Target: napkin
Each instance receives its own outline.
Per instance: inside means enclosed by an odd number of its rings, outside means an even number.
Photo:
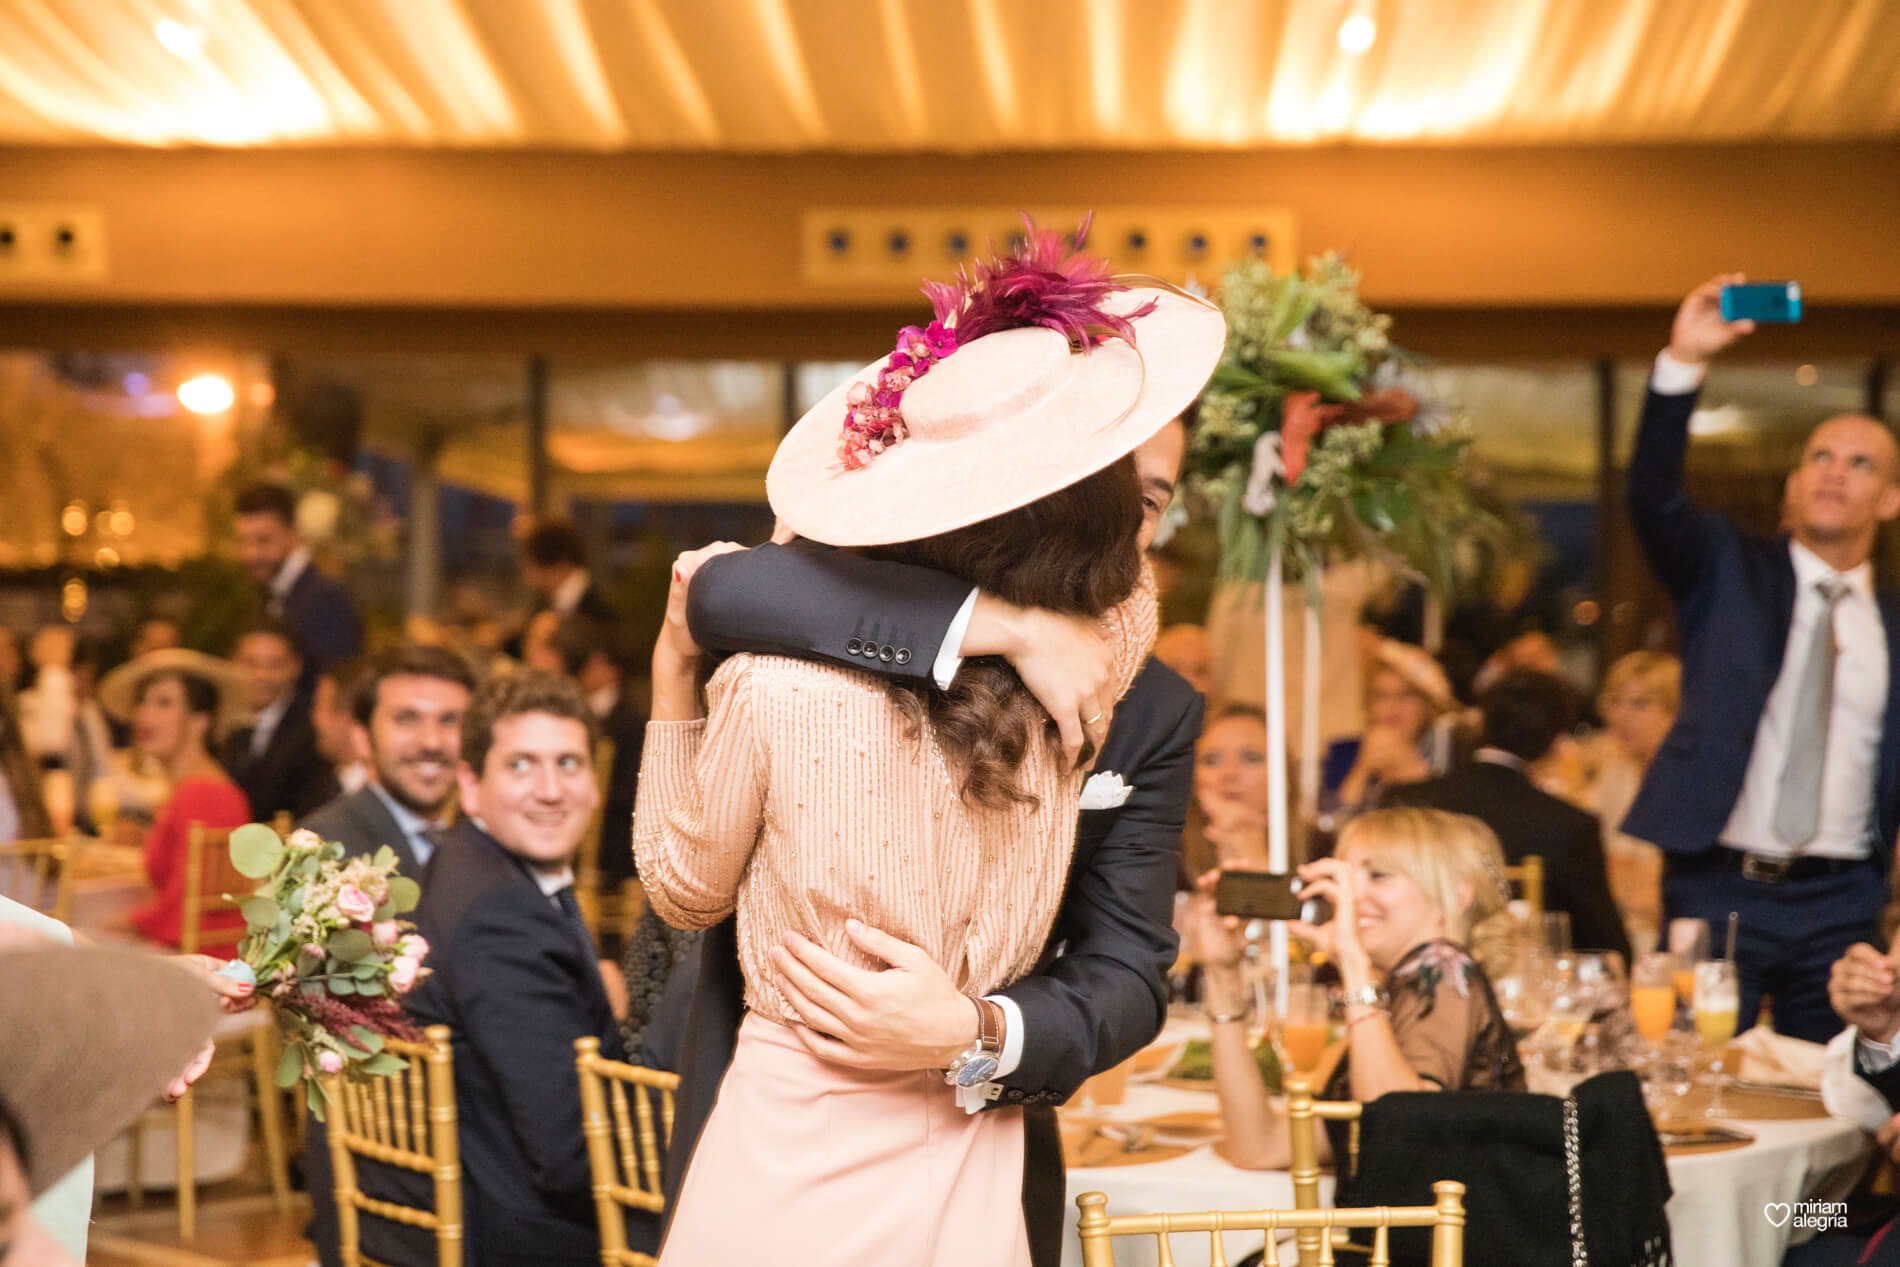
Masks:
[[[1780,1035],[1758,1026],[1746,1031],[1732,1042],[1732,1050],[1739,1053],[1740,1063],[1735,1073],[1742,1081],[1814,1091],[1819,1091],[1826,1064],[1826,1047],[1821,1044]]]

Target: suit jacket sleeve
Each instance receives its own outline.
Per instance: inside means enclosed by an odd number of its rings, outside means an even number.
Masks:
[[[854,555],[804,541],[786,545],[769,544],[709,560],[694,578],[688,597],[688,621],[695,641],[714,653],[756,651],[831,662],[905,678],[928,679],[949,627],[971,591],[968,583],[934,570]],[[847,649],[852,641],[892,647],[893,659],[871,658]]]
[[[320,587],[316,589],[310,618],[298,631],[303,641],[302,649],[306,657],[318,668],[351,658],[363,652],[364,638],[361,620],[345,588],[327,576],[319,576]]]
[[[538,892],[524,886],[495,893],[473,904],[456,934],[455,1003],[470,1045],[492,1070],[502,1092],[502,1106],[529,1163],[533,1185],[558,1204],[567,1204],[577,1218],[592,1218],[591,1180],[585,1143],[579,1128],[582,1116],[573,1042],[577,1036],[599,1034],[605,1052],[618,1059],[621,1047],[616,1026],[600,1029],[587,1001],[596,994],[576,973],[595,970],[580,958],[578,941]]]
[[[1649,564],[1673,596],[1680,597],[1692,590],[1705,572],[1714,551],[1715,535],[1710,517],[1692,504],[1682,482],[1690,419],[1700,393],[1668,394],[1647,392],[1628,472],[1628,498],[1632,519]]]
[[[1046,969],[1001,992],[1021,1008],[1025,1040],[1019,1067],[1001,1080],[1012,1103],[1063,1102],[1089,1076],[1123,1061],[1154,1038],[1165,1019],[1168,997],[1167,975],[1179,952],[1172,921],[1175,883],[1180,863],[1180,842],[1192,787],[1194,746],[1204,713],[1201,698],[1194,694],[1154,759],[1129,772],[1135,789],[1090,857],[1071,880],[1052,935],[1066,948]]]

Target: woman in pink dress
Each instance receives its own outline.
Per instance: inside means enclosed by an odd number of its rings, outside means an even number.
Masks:
[[[1020,1110],[968,1111],[942,1073],[866,1073],[819,1060],[799,1038],[798,1027],[824,1032],[826,1016],[800,1014],[774,984],[770,950],[795,931],[857,966],[874,967],[845,933],[854,918],[922,947],[972,1000],[990,1042],[957,1062],[957,1083],[980,1091],[997,1020],[984,996],[1031,972],[1045,944],[1065,882],[1085,772],[1066,763],[1049,719],[1005,663],[980,658],[963,665],[948,689],[891,683],[839,667],[750,653],[725,660],[698,698],[679,582],[654,659],[654,699],[636,803],[635,855],[653,907],[676,926],[705,927],[735,911],[749,1013],[681,1193],[661,1259],[671,1267],[747,1260],[918,1267],[1026,1264]],[[1095,618],[1115,654],[1116,678],[1088,722],[1099,726],[1141,666],[1156,633],[1155,596],[1137,550],[1141,502],[1130,453],[1198,395],[1225,344],[1219,311],[1177,291],[1126,288],[1046,232],[957,287],[929,288],[939,321],[901,334],[897,351],[815,406],[779,446],[767,490],[782,525],[803,539],[951,572],[996,600]],[[896,634],[867,631],[866,654],[884,657]]]

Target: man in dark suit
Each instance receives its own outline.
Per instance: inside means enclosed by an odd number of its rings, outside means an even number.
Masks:
[[[574,526],[563,519],[539,523],[521,542],[521,576],[533,596],[528,620],[546,612],[562,619],[576,614],[601,623],[610,629],[616,627],[620,616],[595,583],[588,566],[583,541]],[[503,650],[517,660],[525,660],[526,645],[525,628],[505,642]]]
[[[1085,794],[1065,897],[1039,971],[992,996],[1008,1018],[999,1071],[986,1090],[991,1105],[1025,1108],[1024,1206],[1033,1260],[1041,1267],[1059,1263],[1065,1204],[1064,1173],[1053,1111],[1090,1075],[1118,1064],[1153,1039],[1166,1017],[1168,972],[1179,950],[1172,924],[1173,897],[1203,701],[1177,674],[1151,659],[1120,703],[1100,696],[1109,671],[1103,647],[1080,623],[1047,613],[1011,609],[942,574],[795,543],[730,554],[706,562],[690,590],[691,629],[702,645],[723,650],[768,650],[946,683],[965,654],[1003,654],[1050,711],[1073,751],[1086,735],[1098,744],[1093,792]],[[845,1033],[803,1036],[818,1054],[854,1067],[904,1071],[945,1068],[977,1041],[976,1006],[918,949],[871,928],[852,935],[889,970],[862,973],[809,944],[774,957],[789,997],[823,979],[850,996]],[[680,1038],[654,1032],[674,1010],[663,1000],[648,1031],[647,1048],[675,1056],[681,1080],[665,1188],[674,1197],[733,1051],[742,994],[734,925],[729,919],[707,931],[678,977],[695,985]],[[1144,497],[1146,546],[1170,497],[1185,442],[1184,430],[1173,423],[1135,453]]]
[[[1572,703],[1563,683],[1549,675],[1515,668],[1487,688],[1478,700],[1482,716],[1480,744],[1469,763],[1439,778],[1387,790],[1384,804],[1422,806],[1476,817],[1498,836],[1508,863],[1519,863],[1527,853],[1540,856],[1545,866],[1545,908],[1569,913],[1574,944],[1579,948],[1615,950],[1629,963],[1630,950],[1625,928],[1610,891],[1598,819],[1534,785],[1527,768],[1546,755],[1566,726]]]
[[[300,824],[326,840],[342,843],[350,856],[371,856],[385,844],[396,853],[401,873],[421,880],[435,845],[433,833],[449,825],[461,749],[461,726],[475,682],[471,669],[460,656],[443,648],[410,643],[384,652],[371,659],[356,683],[353,702],[353,747],[368,754],[368,778],[360,789],[330,801]],[[312,1220],[306,1232],[325,1267],[342,1267],[331,1160],[324,1125],[312,1118],[306,1127],[305,1172],[312,1202]],[[367,1236],[379,1221],[364,1220]]]
[[[475,693],[464,720],[458,784],[468,819],[444,832],[425,872],[415,923],[430,945],[429,976],[407,1001],[418,1023],[448,1025],[452,1035],[470,1267],[595,1267],[600,1251],[575,1068],[574,1039],[595,1035],[610,1059],[623,1052],[594,949],[572,892],[572,857],[599,801],[592,763],[593,720],[577,688],[555,675],[530,670],[492,680]]]
[[[1832,1116],[1860,1123],[1892,1161],[1900,1161],[1900,941],[1893,934],[1900,910],[1890,903],[1874,941],[1856,943],[1832,966],[1829,978],[1829,1002],[1849,1027],[1828,1044],[1821,1087],[1824,1104]],[[1783,1267],[1847,1267],[1851,1264],[1891,1267],[1900,1266],[1900,1203],[1890,1194],[1851,1199],[1842,1224],[1787,1252]]]
[[[347,589],[318,570],[295,530],[295,503],[291,492],[281,485],[261,483],[242,488],[234,501],[239,562],[264,589],[267,612],[290,628],[302,663],[298,686],[306,695],[314,689],[317,675],[325,666],[362,653],[364,628]]]
[[[300,818],[337,795],[338,788],[332,764],[322,755],[311,719],[310,699],[296,687],[302,668],[289,630],[280,622],[266,617],[247,628],[236,644],[234,659],[245,680],[254,723],[234,731],[226,738],[221,755],[225,769],[244,792],[256,820],[270,822],[281,812]]]
[[[1772,996],[1777,1031],[1822,1042],[1840,1028],[1825,994],[1829,967],[1870,927],[1884,897],[1884,879],[1900,820],[1900,601],[1875,584],[1869,562],[1879,525],[1900,514],[1900,452],[1878,420],[1852,414],[1816,426],[1783,492],[1785,535],[1770,539],[1746,536],[1720,515],[1698,511],[1683,489],[1682,472],[1690,422],[1707,362],[1753,326],[1722,319],[1720,290],[1740,277],[1717,277],[1689,294],[1675,318],[1668,349],[1657,358],[1629,468],[1629,505],[1650,565],[1675,599],[1683,672],[1681,707],[1622,826],[1625,832],[1663,848],[1665,915],[1706,919],[1719,929],[1731,911],[1739,915],[1740,1022],[1753,1023],[1763,994]]]
[[[633,876],[632,823],[635,790],[645,732],[646,712],[627,685],[628,658],[619,643],[614,628],[596,619],[578,614],[563,618],[552,639],[552,648],[560,662],[560,670],[578,683],[605,738],[613,743],[613,756],[602,816],[598,863],[604,880],[612,887]]]

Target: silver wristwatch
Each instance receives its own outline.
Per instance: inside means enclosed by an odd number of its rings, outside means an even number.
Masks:
[[[1386,993],[1381,987],[1368,983],[1343,995],[1343,1006],[1359,1005],[1383,1009],[1387,1007],[1389,1001]]]
[[[980,1029],[976,1041],[955,1059],[945,1073],[947,1084],[963,1088],[978,1087],[990,1082],[996,1076],[1003,1047],[1004,1015],[1000,1006],[986,999],[976,999]]]

